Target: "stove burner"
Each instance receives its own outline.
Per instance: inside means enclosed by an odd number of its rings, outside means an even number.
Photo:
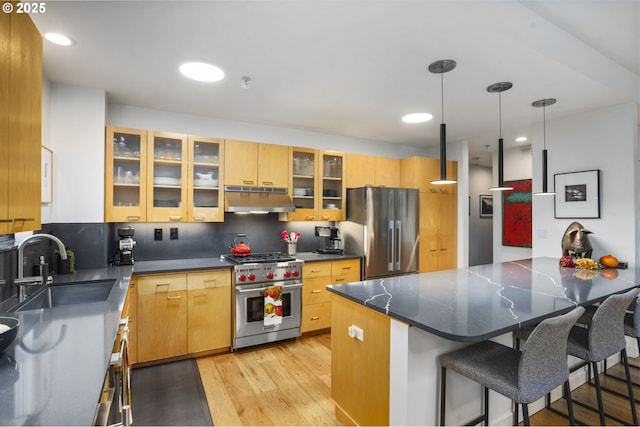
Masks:
[[[254,253],[247,255],[240,256],[236,255],[230,254],[221,255],[221,258],[226,261],[236,264],[262,263],[283,262],[293,261],[297,258],[288,255],[277,252],[268,252],[264,253]]]

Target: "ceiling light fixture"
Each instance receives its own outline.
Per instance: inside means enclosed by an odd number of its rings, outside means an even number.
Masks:
[[[246,76],[242,77],[241,78],[241,88],[245,89],[249,89],[250,88],[250,84],[251,78]]]
[[[489,86],[486,90],[490,93],[499,93],[499,129],[498,152],[498,186],[489,188],[490,191],[504,191],[513,190],[513,187],[504,186],[504,175],[503,142],[501,131],[501,93],[509,89],[514,85],[510,82],[499,82]]]
[[[548,170],[546,142],[546,106],[555,104],[557,100],[552,98],[538,100],[532,103],[532,107],[542,107],[543,111],[543,139],[542,162],[542,192],[534,193],[534,195],[556,195],[555,191],[549,192],[547,185],[547,178]]]
[[[527,141],[527,137],[523,136],[520,136],[515,139],[516,142],[523,142]]]
[[[200,62],[189,62],[181,65],[179,69],[184,76],[197,81],[206,82],[214,82],[222,80],[224,77],[224,72],[220,68],[208,63]]]
[[[406,123],[421,123],[429,121],[433,118],[433,115],[432,115],[428,113],[420,112],[418,113],[413,113],[404,115],[401,120]]]
[[[74,44],[75,42],[70,38],[62,34],[51,32],[47,32],[49,33],[45,33],[44,37],[49,41],[55,44],[62,46],[69,46]]]
[[[437,61],[429,65],[428,70],[433,73],[441,74],[441,101],[442,121],[440,127],[440,179],[438,180],[431,181],[432,184],[453,184],[457,182],[456,180],[451,180],[447,179],[446,168],[446,125],[444,121],[444,91],[443,74],[452,70],[456,67],[456,61],[448,59]]]

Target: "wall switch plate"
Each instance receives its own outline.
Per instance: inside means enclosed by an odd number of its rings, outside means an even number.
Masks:
[[[164,238],[163,237],[162,229],[160,229],[156,228],[155,230],[154,228],[154,240],[159,241],[160,241]]]
[[[177,240],[178,238],[178,228],[170,228],[170,239],[173,240]]]

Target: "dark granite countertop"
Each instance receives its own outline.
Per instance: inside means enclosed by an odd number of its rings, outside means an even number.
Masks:
[[[349,259],[358,259],[363,258],[359,255],[339,254],[321,254],[313,252],[303,252],[296,254],[296,258],[303,261],[308,262],[314,262],[331,261]]]
[[[450,340],[468,342],[482,341],[522,327],[537,323],[547,317],[566,312],[578,305],[588,305],[601,300],[614,293],[622,292],[637,286],[634,270],[614,270],[618,277],[608,278],[600,271],[590,272],[559,267],[557,258],[537,258],[428,273],[416,274],[344,284],[327,286],[329,291],[411,325]]]
[[[0,425],[91,425],[93,420],[110,358],[132,271],[132,267],[113,267],[115,268],[80,271],[76,274],[56,276],[55,284],[74,282],[114,279],[114,285],[106,301],[62,306],[53,308],[2,314],[20,318],[20,327],[18,337],[13,345],[4,355],[0,355]]]

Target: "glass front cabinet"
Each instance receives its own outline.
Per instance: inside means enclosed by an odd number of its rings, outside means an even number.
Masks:
[[[122,128],[107,127],[106,134],[105,155],[106,159],[105,168],[105,218],[106,222],[143,222],[147,220],[146,213],[146,161],[147,131]]]
[[[187,135],[158,132],[149,132],[148,141],[147,205],[147,222],[178,222],[187,220]]]
[[[189,136],[188,141],[188,198],[188,221],[199,222],[220,222],[224,220],[224,197],[222,184],[224,157],[224,140]]]

